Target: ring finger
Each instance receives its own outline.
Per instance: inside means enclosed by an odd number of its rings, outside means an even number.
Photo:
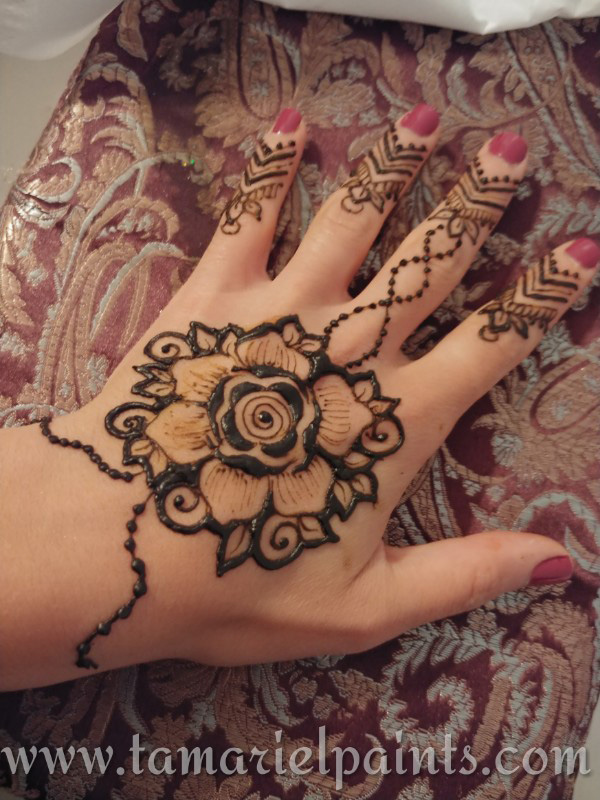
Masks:
[[[354,305],[365,306],[375,302],[382,307],[381,316],[389,319],[382,351],[397,351],[400,344],[426,317],[434,311],[460,281],[483,244],[500,219],[525,172],[527,148],[525,140],[513,133],[502,133],[486,143],[456,185],[442,202],[402,243],[378,274],[357,298]]]

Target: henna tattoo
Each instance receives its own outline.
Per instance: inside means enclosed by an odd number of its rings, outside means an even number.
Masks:
[[[457,184],[450,192],[444,201],[443,208],[430,216],[429,220],[442,220],[446,222],[446,233],[452,239],[468,237],[474,246],[477,242],[482,229],[486,227],[493,230],[507,205],[501,198],[510,198],[520,181],[511,179],[509,175],[499,176],[486,176],[479,158],[477,156]]]
[[[123,472],[115,468],[113,468],[96,453],[94,447],[89,444],[83,444],[78,440],[70,440],[64,437],[59,437],[51,432],[50,425],[50,417],[45,417],[40,420],[39,425],[42,433],[48,440],[52,444],[57,444],[63,447],[69,447],[84,452],[100,471],[105,473],[111,478],[116,480],[120,479],[130,483],[136,475],[128,471]]]
[[[403,145],[398,142],[398,135],[393,123],[384,136],[367,154],[356,170],[352,171],[349,178],[341,185],[348,191],[341,202],[343,208],[350,213],[360,213],[366,204],[371,204],[379,213],[383,213],[386,200],[397,202],[401,193],[424,161],[425,145],[419,146],[413,144]]]
[[[382,324],[373,346],[356,359],[346,363],[346,368],[359,367],[366,361],[378,355],[391,320],[391,307],[395,304],[410,303],[421,298],[431,285],[430,276],[434,264],[452,258],[468,238],[475,245],[483,228],[487,227],[491,230],[500,218],[506,204],[506,197],[513,194],[519,182],[507,176],[487,176],[479,159],[475,158],[458,183],[445,199],[442,208],[428,217],[428,221],[434,224],[425,233],[422,253],[400,260],[398,264],[391,268],[386,296],[365,306],[357,305],[349,314],[343,313],[331,321],[323,331],[329,336],[348,316],[379,308],[384,308]],[[415,264],[422,264],[422,276],[420,285],[413,292],[402,295],[396,291],[397,276],[400,270]],[[445,243],[435,246],[440,239]],[[451,243],[449,247],[446,243],[448,238]]]
[[[239,187],[225,207],[220,228],[225,234],[237,234],[241,228],[240,217],[245,214],[251,214],[257,221],[261,221],[262,213],[261,201],[266,198],[271,199],[276,197],[284,182],[278,179],[287,177],[289,173],[296,155],[295,142],[290,140],[287,144],[279,142],[273,149],[262,140],[259,140],[256,149],[244,171]]]
[[[479,310],[479,315],[488,315],[488,322],[479,331],[479,336],[486,341],[493,342],[497,341],[500,335],[513,329],[523,339],[528,339],[530,327],[537,326],[544,334],[557,315],[560,305],[569,303],[571,297],[579,287],[577,281],[579,274],[568,270],[559,270],[554,254],[550,253],[519,277],[515,283],[500,294],[498,298]]]
[[[134,368],[142,378],[131,387],[138,398],[113,408],[104,419],[107,432],[123,441],[123,465],[140,465],[150,493],[143,502],[133,507],[133,517],[126,524],[129,535],[125,543],[136,578],[132,598],[97,626],[77,647],[77,665],[86,669],[98,666],[89,656],[94,638],[108,635],[115,621],[129,617],[138,599],[147,592],[145,563],[135,555],[137,520],[152,499],[159,521],[171,530],[187,536],[205,530],[218,536],[217,572],[219,576],[251,559],[270,571],[294,561],[302,551],[340,540],[332,525],[332,519],[347,520],[360,502],[376,503],[378,484],[374,471],[375,463],[397,451],[405,441],[402,423],[395,413],[399,400],[383,396],[374,371],[352,373],[331,361],[327,351],[329,336],[306,333],[297,316],[289,316],[247,330],[232,324],[218,330],[193,321],[187,333],[167,332],[154,337],[143,350],[149,361]]]

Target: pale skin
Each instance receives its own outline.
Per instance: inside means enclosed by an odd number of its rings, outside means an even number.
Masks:
[[[346,521],[332,520],[340,541],[302,552],[294,562],[269,572],[250,559],[218,578],[216,571],[217,536],[209,531],[183,536],[162,525],[151,503],[139,522],[136,542],[147,568],[148,590],[127,620],[117,621],[109,637],[95,639],[94,656],[102,670],[163,658],[182,658],[213,665],[233,665],[366,650],[421,624],[478,607],[501,594],[535,582],[536,568],[554,558],[544,580],[567,580],[571,570],[567,551],[552,538],[525,532],[492,531],[408,548],[389,547],[381,537],[390,514],[417,471],[442,443],[461,414],[537,346],[544,328],[530,323],[526,339],[512,325],[490,341],[479,335],[487,316],[473,313],[428,355],[412,363],[400,354],[400,345],[461,280],[492,228],[475,216],[478,224],[460,236],[462,246],[432,267],[427,289],[417,301],[394,304],[380,351],[361,368],[374,370],[384,396],[401,399],[396,411],[407,437],[402,447],[373,467],[379,483],[376,502],[361,502]],[[294,138],[294,152],[278,193],[260,199],[261,214],[244,213],[227,222],[236,232],[220,227],[192,275],[112,375],[96,399],[78,412],[53,419],[52,430],[58,435],[90,443],[111,466],[122,468],[123,443],[108,434],[103,423],[110,409],[135,399],[130,390],[140,377],[132,367],[149,362],[142,349],[152,337],[166,331],[186,333],[192,320],[217,329],[232,323],[246,329],[295,313],[307,332],[321,335],[330,321],[345,312],[351,317],[332,332],[327,354],[338,365],[359,358],[378,336],[384,308],[352,315],[352,308],[385,298],[392,269],[403,259],[410,263],[397,273],[396,292],[406,296],[421,287],[423,263],[412,263],[434,223],[428,220],[408,236],[359,298],[349,299],[347,288],[388,215],[415,175],[383,201],[383,210],[365,201],[360,211],[348,210],[348,187],[342,187],[325,202],[292,260],[274,281],[267,276],[266,266],[280,207],[293,180],[308,133],[302,120],[293,132],[268,132],[264,140],[271,149]],[[132,573],[122,544],[131,506],[150,494],[142,474],[128,484],[106,478],[80,452],[50,445],[36,426],[0,431],[0,564],[0,690],[10,690],[53,683],[89,674],[74,665],[75,646],[131,595]],[[565,242],[553,251],[557,267],[577,276],[565,302],[526,301],[550,308],[548,325],[555,324],[591,281],[596,272],[572,253],[594,253],[591,241],[586,251]],[[504,206],[526,170],[526,158],[508,161],[487,141],[479,153],[482,174],[507,176],[512,190],[493,200]],[[440,126],[422,136],[400,120],[394,127],[401,143],[418,145],[426,158],[440,137]],[[442,229],[432,249],[450,251],[458,239]],[[447,225],[447,206],[435,224]],[[518,290],[514,301],[526,302]]]

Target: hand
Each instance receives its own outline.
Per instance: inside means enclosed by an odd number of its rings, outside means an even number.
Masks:
[[[260,143],[195,272],[112,375],[100,395],[80,412],[50,421],[44,442],[39,430],[13,431],[9,446],[20,453],[26,433],[33,448],[43,447],[46,470],[38,479],[50,484],[61,512],[19,508],[12,526],[45,531],[46,542],[54,542],[68,519],[67,544],[43,549],[46,570],[61,576],[52,596],[61,618],[46,637],[43,677],[21,665],[40,648],[17,644],[13,670],[20,685],[86,674],[72,665],[107,668],[164,656],[226,665],[366,650],[419,624],[476,607],[502,593],[531,583],[569,579],[572,564],[563,547],[548,538],[528,533],[490,532],[408,548],[390,548],[381,537],[390,514],[412,479],[469,406],[536,347],[545,331],[561,317],[592,280],[600,249],[588,238],[564,244],[530,267],[513,286],[464,321],[429,354],[410,363],[399,346],[460,281],[511,198],[526,169],[526,143],[510,132],[488,141],[450,195],[405,240],[360,295],[352,300],[346,290],[387,216],[410,185],[440,135],[437,113],[419,105],[389,130],[317,214],[295,256],[275,280],[268,279],[266,266],[279,211],[298,165],[307,133],[299,114],[287,109]],[[30,599],[31,615],[49,596],[43,580]],[[129,554],[120,551],[122,530]],[[13,585],[24,578],[16,568]]]

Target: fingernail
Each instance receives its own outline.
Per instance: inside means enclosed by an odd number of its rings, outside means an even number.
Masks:
[[[510,164],[520,164],[525,158],[528,150],[528,146],[525,140],[520,136],[511,132],[505,132],[498,135],[491,140],[489,147],[489,151],[493,154],[501,158]]]
[[[273,126],[272,131],[275,133],[294,133],[298,128],[302,119],[302,115],[295,108],[284,108],[279,114]]]
[[[589,238],[580,238],[574,242],[564,251],[569,254],[572,258],[578,261],[584,268],[593,269],[598,266],[600,259],[600,247],[596,242]]]
[[[401,118],[400,123],[403,127],[407,127],[414,132],[423,137],[431,135],[437,128],[439,124],[439,113],[432,107],[426,104],[419,104]]]
[[[537,585],[566,581],[572,576],[573,570],[571,559],[566,556],[559,556],[544,560],[536,566],[531,575],[530,584]]]

